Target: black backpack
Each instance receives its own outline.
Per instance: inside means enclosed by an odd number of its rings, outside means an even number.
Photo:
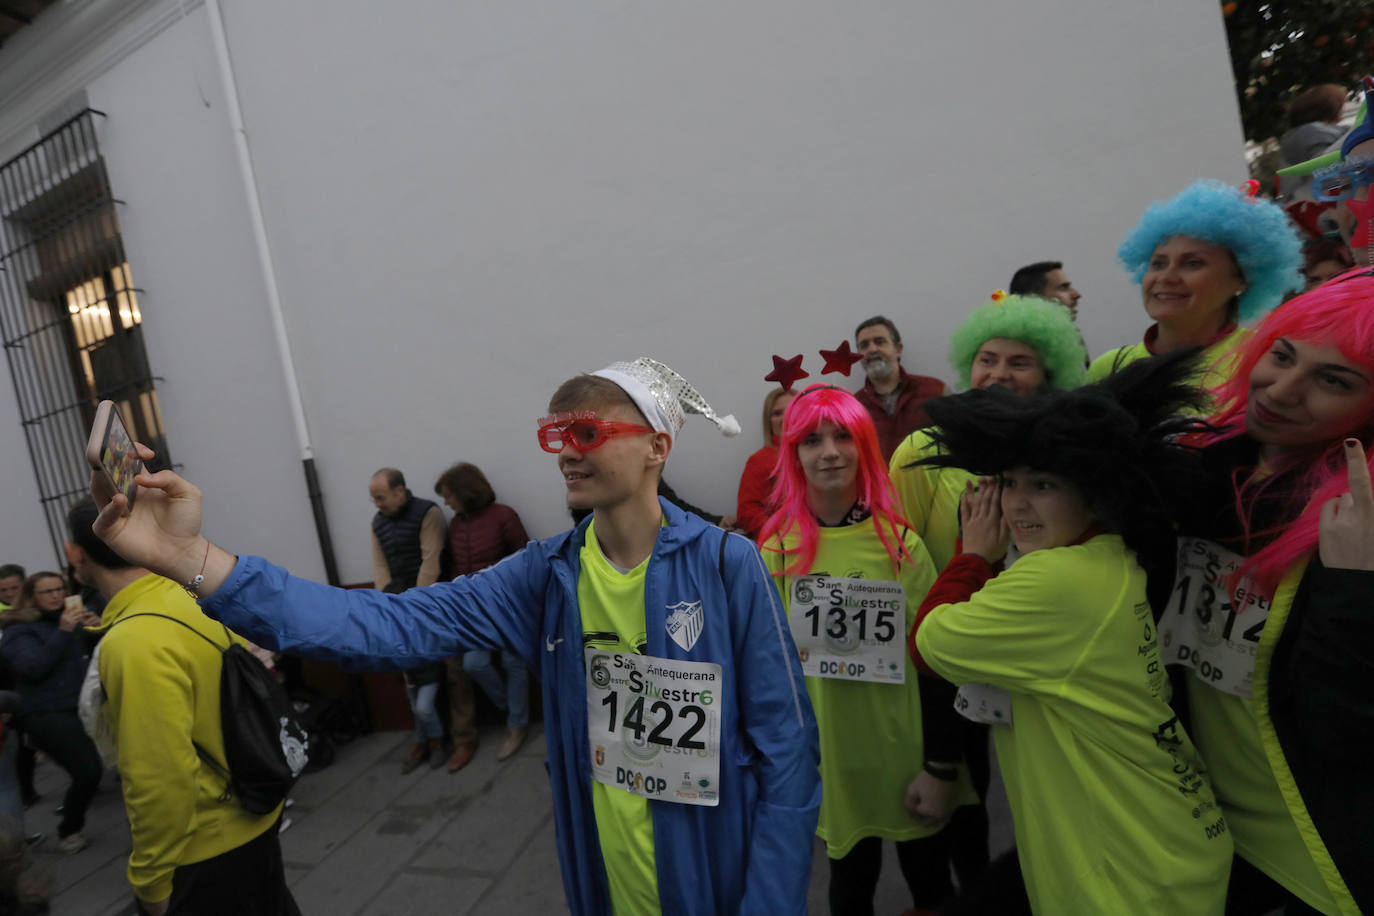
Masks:
[[[308,762],[309,739],[306,730],[300,724],[290,697],[265,666],[242,645],[233,641],[225,627],[228,648],[223,648],[195,628],[172,616],[154,613],[135,613],[116,621],[116,625],[134,617],[149,616],[171,620],[199,635],[221,653],[220,700],[221,728],[226,760],[222,763],[197,744],[195,748],[203,762],[227,781],[223,802],[233,795],[244,809],[253,814],[268,814],[281,804]]]

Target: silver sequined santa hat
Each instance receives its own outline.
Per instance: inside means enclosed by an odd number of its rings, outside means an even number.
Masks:
[[[685,413],[700,414],[717,426],[725,436],[734,436],[740,432],[740,425],[733,415],[718,416],[698,391],[678,373],[662,363],[647,357],[640,357],[630,362],[617,362],[590,374],[612,381],[629,395],[656,431],[665,432],[676,438],[685,423]]]

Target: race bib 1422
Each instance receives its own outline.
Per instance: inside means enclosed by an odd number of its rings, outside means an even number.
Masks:
[[[585,649],[588,730],[593,776],[597,781],[651,799],[682,804],[718,806],[719,800],[721,665],[686,661],[589,648]]]

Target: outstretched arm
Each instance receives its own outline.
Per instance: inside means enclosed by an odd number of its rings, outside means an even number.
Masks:
[[[516,652],[529,664],[537,664],[535,652],[549,567],[542,549],[536,544],[479,573],[393,595],[364,589],[340,589],[297,578],[258,557],[242,557],[229,579],[209,598],[201,601],[204,612],[256,643],[274,649],[336,660],[353,667],[406,669],[427,661],[447,658],[469,649],[508,649]]]
[[[207,541],[200,533],[201,495],[198,489],[169,470],[138,476],[139,489],[132,513],[122,493],[112,497],[93,482],[93,491],[102,509],[93,530],[126,560],[187,586],[204,576],[195,589],[207,613],[261,646],[383,667],[407,667],[423,661],[448,657],[465,648],[509,648],[530,660],[543,610],[543,587],[550,572],[545,554],[538,548],[528,548],[477,575],[392,596],[365,590],[342,590],[299,579],[257,557],[240,559]],[[142,458],[151,459],[153,452],[139,445]]]

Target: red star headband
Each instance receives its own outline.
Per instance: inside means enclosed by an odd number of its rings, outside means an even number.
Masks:
[[[803,354],[798,354],[789,359],[776,355],[772,356],[773,370],[764,377],[765,381],[776,382],[786,391],[791,391],[794,384],[801,379],[811,375],[802,368]],[[853,365],[864,358],[859,354],[852,352],[849,341],[845,339],[836,349],[830,350],[823,349],[818,352],[824,361],[822,375],[834,372],[849,376]]]
[[[801,353],[789,359],[785,359],[777,355],[772,356],[774,367],[772,371],[765,376],[765,381],[776,382],[786,391],[790,391],[794,383],[802,378],[809,377],[809,373],[801,368],[803,357]]]
[[[849,340],[845,339],[837,349],[831,350],[820,349],[819,353],[825,362],[822,375],[833,372],[837,372],[849,377],[852,366],[864,358],[859,354],[851,352]]]

